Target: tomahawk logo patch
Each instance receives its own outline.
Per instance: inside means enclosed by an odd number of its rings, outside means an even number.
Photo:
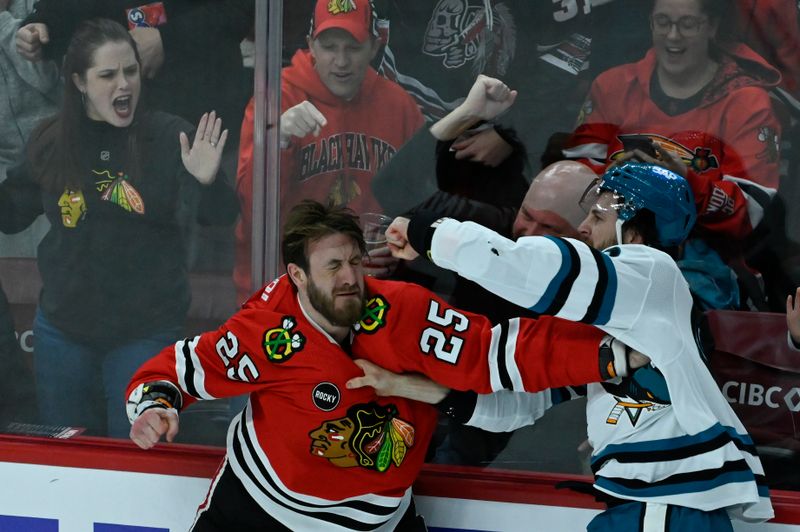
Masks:
[[[368,334],[372,334],[376,332],[380,329],[385,326],[390,305],[383,295],[376,295],[369,299],[365,305],[364,312],[361,318],[354,328],[357,332],[363,332]]]
[[[270,329],[264,333],[263,346],[265,354],[270,361],[276,363],[283,363],[287,361],[295,354],[303,349],[306,339],[299,331],[295,331],[296,322],[295,318],[285,315],[282,319],[281,326]]]

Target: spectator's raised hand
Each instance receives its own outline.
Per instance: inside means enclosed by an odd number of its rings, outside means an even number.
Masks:
[[[489,128],[472,135],[463,137],[452,144],[451,147],[455,152],[455,159],[465,159],[492,167],[496,167],[503,163],[507,157],[513,153],[513,147],[509,144],[498,134],[494,128]]]
[[[16,42],[17,52],[21,56],[29,61],[36,62],[42,60],[42,47],[49,42],[49,32],[47,26],[42,23],[31,23],[20,27],[16,34]]]
[[[203,114],[196,130],[193,143],[190,148],[188,137],[183,131],[179,136],[182,161],[187,171],[193,175],[201,184],[208,185],[214,181],[219,168],[222,154],[228,135],[228,130],[221,131],[221,119],[216,117],[216,112]]]
[[[280,122],[280,134],[282,146],[287,144],[293,136],[302,138],[312,133],[317,137],[322,129],[327,123],[325,116],[309,101],[305,100],[304,101],[288,109],[281,115]]]
[[[386,232],[387,240],[387,244],[393,256],[400,259],[413,260],[420,255],[409,245],[407,233],[409,222],[409,218],[397,217],[390,225]]]
[[[163,64],[164,60],[164,52],[162,40],[160,32],[157,28],[145,27],[138,27],[128,31],[137,44],[137,48],[140,56],[143,76],[148,79],[154,78]]]
[[[795,345],[800,345],[800,287],[798,287],[794,296],[790,295],[788,296],[786,306],[786,316],[788,329],[793,341]]]
[[[479,75],[461,106],[466,112],[475,118],[481,120],[492,120],[512,106],[517,96],[517,91],[510,89],[500,80],[483,75]]]
[[[165,434],[167,442],[172,442],[177,434],[179,429],[179,421],[176,409],[152,408],[145,411],[136,419],[132,425],[130,433],[130,439],[143,449],[151,449]]]

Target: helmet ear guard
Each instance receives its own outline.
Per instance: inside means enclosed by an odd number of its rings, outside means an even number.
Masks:
[[[658,244],[667,247],[676,246],[686,239],[695,223],[697,217],[693,194],[687,181],[681,176],[671,171],[656,165],[631,162],[627,162],[607,170],[596,186],[597,191],[610,191],[621,198],[620,205],[614,207],[617,211],[620,220],[625,221],[630,219],[640,210],[647,209],[655,215]]]

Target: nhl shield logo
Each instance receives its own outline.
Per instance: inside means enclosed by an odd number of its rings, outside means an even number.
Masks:
[[[299,331],[294,331],[296,324],[295,318],[286,315],[282,320],[281,326],[267,330],[264,334],[263,346],[265,354],[270,361],[276,363],[283,363],[287,361],[296,353],[302,350],[305,343],[306,339]]]

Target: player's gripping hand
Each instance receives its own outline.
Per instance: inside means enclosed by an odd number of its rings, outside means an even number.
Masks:
[[[430,404],[437,404],[445,398],[450,390],[420,374],[397,374],[383,368],[365,359],[357,359],[353,361],[364,372],[364,376],[351,378],[346,384],[347,389],[356,389],[364,387],[372,387],[377,395],[382,397],[389,396],[403,397]]]
[[[327,123],[327,118],[310,102],[304,99],[304,101],[288,109],[281,115],[280,122],[280,134],[282,147],[287,145],[293,136],[301,138],[312,133],[317,137],[322,129]]]
[[[171,443],[177,434],[179,427],[178,415],[176,409],[154,408],[150,408],[142,413],[133,423],[130,433],[130,437],[137,445],[143,449],[151,449],[166,433],[166,440]]]
[[[365,359],[357,359],[353,362],[364,371],[364,375],[350,379],[346,384],[346,389],[356,389],[364,387],[373,387],[377,396],[392,396],[397,394],[395,388],[398,383],[399,375],[389,371]]]

